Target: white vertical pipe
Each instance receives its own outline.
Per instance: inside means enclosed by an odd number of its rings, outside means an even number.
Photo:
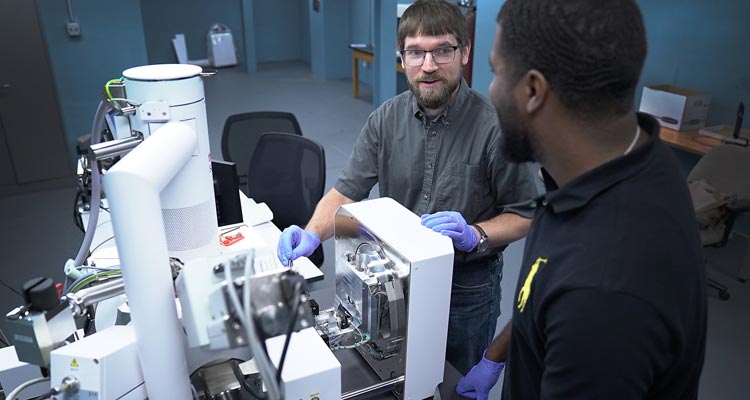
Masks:
[[[189,399],[191,395],[189,376],[184,348],[183,331],[178,319],[163,220],[161,211],[160,192],[180,171],[190,159],[197,145],[196,132],[186,123],[170,122],[157,131],[116,164],[104,177],[105,188],[108,195],[115,238],[121,262],[125,287],[136,335],[141,366],[149,399],[156,400]]]

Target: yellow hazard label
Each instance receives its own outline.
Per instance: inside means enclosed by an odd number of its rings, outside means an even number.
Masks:
[[[70,364],[71,367],[78,367],[79,365],[76,359],[73,359],[71,363]]]

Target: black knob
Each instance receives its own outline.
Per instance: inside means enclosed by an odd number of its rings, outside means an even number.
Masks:
[[[23,292],[26,303],[31,311],[44,311],[54,309],[59,303],[59,299],[57,289],[52,279],[39,277],[27,281],[23,286]]]

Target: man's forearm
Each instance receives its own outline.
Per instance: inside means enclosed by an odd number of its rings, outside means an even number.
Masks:
[[[508,355],[508,351],[512,328],[512,319],[506,325],[498,336],[497,335],[488,348],[485,355],[488,360],[496,362],[506,362]]]
[[[526,236],[530,228],[531,223],[531,219],[525,218],[513,213],[503,213],[492,218],[478,223],[485,232],[489,238],[490,247],[497,247],[509,244]]]
[[[316,207],[312,217],[305,228],[306,230],[314,232],[320,237],[321,241],[328,239],[333,235],[333,221],[335,213],[341,205],[353,203],[354,201],[343,195],[334,188],[329,191],[320,201]]]

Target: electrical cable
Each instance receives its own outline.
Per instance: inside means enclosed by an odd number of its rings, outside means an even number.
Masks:
[[[291,337],[295,327],[301,301],[301,292],[302,286],[301,282],[297,282],[294,288],[294,296],[292,304],[290,320],[287,330],[284,344],[276,376],[277,381],[281,386],[281,376]]]
[[[121,82],[122,78],[114,78],[116,79],[112,79],[106,82],[105,87],[105,91],[108,99],[111,100],[113,99],[109,86],[112,83],[117,82]]]
[[[70,0],[68,0],[66,1],[69,15],[70,21],[70,22],[74,22],[75,21]]]
[[[234,293],[234,297],[230,296],[234,299],[236,306],[239,306],[238,311],[242,312],[245,323],[246,335],[257,366],[261,376],[267,387],[267,398],[271,400],[279,400],[283,398],[280,387],[275,379],[275,369],[257,334],[253,318],[251,314],[251,277],[253,264],[252,260],[246,260],[244,272],[245,282],[243,286],[243,300],[247,306],[243,309],[237,297],[236,289],[233,284]],[[253,252],[253,259],[255,254]]]
[[[89,252],[98,221],[99,210],[101,197],[101,179],[98,164],[92,161],[91,176],[92,187],[91,200],[91,206],[88,224],[81,246],[74,260],[74,265],[77,266],[83,265],[85,259]],[[91,145],[99,143],[106,113],[111,110],[111,106],[108,102],[100,101],[94,119],[91,136]]]
[[[246,260],[244,273],[245,277],[245,283],[243,286],[243,299],[247,307],[243,308],[238,296],[237,291],[231,276],[231,268],[227,265],[224,270],[225,276],[228,286],[227,290],[229,299],[237,313],[240,320],[245,329],[249,347],[252,353],[261,376],[267,388],[267,398],[270,400],[278,400],[282,399],[281,390],[275,379],[275,369],[262,346],[255,330],[254,323],[251,315],[250,294],[250,281],[252,264],[252,260]]]
[[[191,382],[191,392],[194,400],[200,400],[199,396],[198,395],[197,391],[194,385]]]
[[[35,378],[21,384],[11,391],[5,399],[11,400],[15,400],[16,396],[18,396],[20,392],[29,387],[37,383],[46,382],[50,381],[50,378]]]
[[[103,245],[114,238],[114,236],[111,236],[100,243],[89,252],[92,254]]]
[[[238,363],[234,362],[232,364],[232,369],[236,379],[237,379],[243,389],[252,396],[257,399],[261,400],[265,400],[266,396],[262,393],[258,393],[247,381],[244,375],[240,369]]]
[[[74,282],[70,288],[69,293],[73,293],[100,279],[101,278],[108,277],[112,276],[113,277],[121,276],[121,270],[111,270],[93,274],[85,275],[84,277],[80,278]]]

